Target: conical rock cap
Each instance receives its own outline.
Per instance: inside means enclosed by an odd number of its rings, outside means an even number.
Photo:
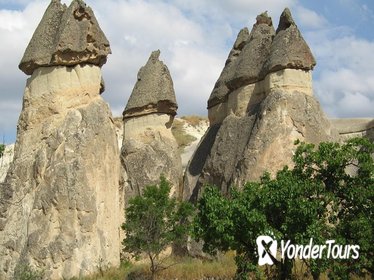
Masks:
[[[107,55],[111,53],[109,42],[100,27],[91,8],[86,5],[82,0],[74,0],[68,8],[58,0],[52,0],[45,12],[43,17],[32,37],[21,61],[18,67],[26,74],[31,75],[36,68],[44,66],[73,66],[82,63],[94,64],[100,66],[106,63]]]
[[[159,60],[160,52],[159,50],[152,52],[145,66],[141,67],[138,73],[138,78],[123,114],[124,118],[153,113],[165,113],[175,116],[178,106],[176,100],[172,79],[167,66],[163,62]]]

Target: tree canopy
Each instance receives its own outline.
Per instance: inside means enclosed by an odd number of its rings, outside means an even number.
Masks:
[[[160,255],[168,246],[177,245],[187,239],[186,237],[190,231],[190,224],[189,218],[192,213],[192,207],[189,203],[183,202],[179,202],[174,198],[170,198],[170,193],[171,187],[164,177],[161,177],[159,185],[153,185],[145,187],[143,194],[135,197],[131,199],[125,213],[125,223],[121,226],[125,232],[126,236],[123,242],[125,252],[130,253],[137,258],[144,253],[149,259],[151,263],[150,269],[152,274],[152,279],[159,270],[164,269]]]
[[[286,166],[273,178],[266,172],[258,182],[248,182],[241,190],[233,188],[228,196],[223,196],[215,186],[208,186],[198,202],[198,213],[195,220],[195,235],[204,241],[204,251],[214,253],[218,250],[236,250],[237,279],[247,279],[249,271],[260,277],[264,272],[257,264],[258,260],[256,238],[262,235],[270,236],[276,240],[289,240],[293,244],[308,244],[312,237],[315,244],[323,244],[328,240],[335,240],[336,244],[356,244],[360,246],[359,258],[333,259],[324,256],[320,259],[302,259],[314,279],[318,279],[321,273],[327,273],[331,279],[348,279],[352,274],[361,275],[373,272],[374,226],[373,208],[374,188],[374,167],[373,162],[374,144],[363,138],[355,138],[343,144],[333,143],[321,143],[317,148],[312,144],[296,142],[298,146],[293,157],[294,167],[290,168]],[[289,279],[296,261],[286,257],[280,260],[274,259],[275,265],[266,269],[267,277],[274,277],[278,279]]]

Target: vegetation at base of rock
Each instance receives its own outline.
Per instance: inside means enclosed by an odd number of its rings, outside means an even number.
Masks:
[[[233,189],[228,197],[223,196],[215,186],[207,186],[198,204],[198,213],[195,219],[194,226],[196,236],[204,241],[204,250],[212,254],[220,251],[235,250],[237,254],[236,259],[237,268],[236,279],[247,279],[249,273],[255,273],[257,277],[274,277],[278,279],[290,279],[296,260],[287,258],[275,262],[274,271],[262,271],[257,264],[258,260],[256,238],[261,235],[271,236],[277,240],[290,240],[292,244],[308,244],[312,237],[315,244],[325,244],[325,240],[336,240],[336,244],[356,244],[360,246],[358,259],[347,258],[342,260],[325,258],[312,260],[308,259],[303,260],[313,278],[317,280],[324,271],[331,279],[348,279],[354,275],[361,277],[373,273],[374,230],[374,166],[373,162],[374,144],[363,138],[355,138],[342,145],[335,143],[321,143],[317,149],[313,144],[299,143],[293,158],[294,168],[285,167],[278,172],[275,179],[271,179],[269,174],[265,173],[259,182],[248,182],[242,190]]]
[[[5,149],[5,145],[4,144],[0,144],[0,158],[2,158],[4,154]]]
[[[132,254],[136,259],[145,254],[151,263],[150,267],[151,279],[154,279],[156,273],[169,267],[170,265],[164,263],[165,258],[160,256],[170,245],[179,246],[186,240],[191,228],[191,223],[189,219],[193,211],[193,206],[186,202],[179,202],[174,198],[170,198],[170,193],[171,187],[164,177],[161,177],[159,185],[152,185],[145,187],[143,194],[130,199],[129,204],[125,211],[126,218],[122,228],[125,232],[126,236],[123,242],[124,248],[124,252]]]
[[[178,149],[180,153],[183,152],[184,148],[191,144],[192,142],[196,140],[197,139],[193,136],[186,133],[185,131],[183,122],[180,121],[176,119],[174,119],[173,125],[171,129],[171,131],[173,135],[176,140],[178,145]]]
[[[40,270],[33,269],[30,265],[20,263],[17,267],[14,274],[14,279],[17,280],[43,280],[44,278],[44,271]]]
[[[157,275],[157,279],[170,280],[180,279],[187,280],[208,279],[225,280],[231,279],[234,277],[236,268],[234,258],[234,252],[229,252],[221,256],[212,260],[203,260],[190,257],[172,257],[168,259],[168,264],[175,264],[175,265],[166,270],[160,271]],[[145,262],[133,263],[127,262],[121,264],[120,268],[113,268],[103,272],[103,274],[99,273],[81,278],[74,278],[71,280],[127,280],[134,279],[138,280],[143,279],[150,279],[150,274],[149,267]]]

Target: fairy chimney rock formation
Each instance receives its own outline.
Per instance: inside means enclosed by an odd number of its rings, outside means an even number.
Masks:
[[[126,201],[131,197],[141,194],[144,187],[151,184],[157,184],[162,174],[172,183],[172,190],[174,194],[178,195],[180,183],[182,175],[181,159],[178,151],[177,143],[171,132],[171,127],[178,108],[174,91],[173,83],[168,68],[163,62],[159,60],[160,50],[152,52],[147,63],[139,71],[137,81],[123,113],[124,126],[123,143],[121,151],[121,160],[123,168],[123,173],[124,188],[126,196]]]
[[[119,266],[120,248],[119,234],[122,212],[119,201],[120,197],[119,190],[120,166],[117,139],[109,107],[100,96],[102,89],[101,67],[110,51],[109,44],[101,30],[91,9],[79,0],[74,0],[68,8],[57,0],[53,0],[47,9],[27,48],[19,68],[31,76],[27,81],[23,99],[23,106],[19,121],[13,161],[10,167],[5,180],[0,187],[0,279],[17,279],[19,272],[26,264],[35,270],[44,270],[46,279],[69,279],[73,277],[80,277],[97,271],[99,267]]]
[[[286,8],[282,13],[276,33],[273,27],[271,18],[265,13],[258,16],[250,34],[237,50],[236,42],[230,55],[235,51],[236,56],[226,64],[208,102],[208,113],[210,126],[185,171],[183,194],[184,198],[194,200],[199,195],[201,187],[213,183],[226,193],[232,185],[241,186],[248,180],[258,180],[265,170],[273,174],[287,164],[292,164],[292,154],[295,149],[294,141],[298,139],[314,143],[336,139],[337,134],[324,114],[312,92],[312,70],[316,63],[310,50],[292,18],[290,11]],[[218,88],[223,88],[221,80],[225,83],[225,91],[221,91],[220,98],[216,98]]]

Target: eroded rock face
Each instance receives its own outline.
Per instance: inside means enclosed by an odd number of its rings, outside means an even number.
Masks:
[[[97,270],[97,265],[119,265],[119,228],[120,220],[118,181],[119,176],[118,147],[115,131],[108,106],[99,95],[101,76],[100,68],[92,65],[70,67],[45,67],[37,69],[27,83],[25,92],[23,109],[20,117],[14,159],[1,190],[0,215],[0,274],[2,278],[9,279],[16,268],[22,264],[27,263],[36,268],[45,269],[49,279],[67,278],[91,273]]]
[[[227,100],[227,95],[229,91],[227,84],[235,69],[236,60],[242,51],[247,42],[249,37],[249,31],[246,27],[239,31],[236,41],[235,41],[232,49],[229,54],[224,67],[219,77],[209,98],[208,103],[208,109],[223,103]]]
[[[205,184],[213,184],[219,187],[223,193],[227,193],[230,187],[235,185],[241,187],[248,180],[258,180],[265,170],[273,174],[284,166],[292,164],[292,154],[295,149],[294,140],[299,140],[317,144],[322,141],[336,140],[338,136],[337,132],[330,124],[317,101],[313,95],[311,71],[315,65],[315,61],[309,48],[300,33],[288,9],[281,14],[279,26],[275,35],[271,20],[266,13],[259,15],[246,43],[230,69],[231,75],[226,76],[227,93],[224,101],[211,107],[208,104],[210,127],[201,142],[187,168],[184,177],[184,195],[186,199],[196,200]]]
[[[237,64],[233,70],[231,76],[226,83],[231,92],[232,91],[246,85],[254,83],[263,79],[261,71],[270,51],[270,49],[275,32],[271,18],[265,13],[258,16],[249,37],[248,41],[244,47],[237,60]]]
[[[87,6],[82,0],[74,0],[69,7],[60,3],[60,0],[52,0],[36,30],[28,46],[20,63],[19,68],[30,76],[36,68],[43,66],[61,65],[72,66],[81,63],[88,63],[100,66],[106,63],[107,55],[111,53],[109,43],[99,25],[91,8]]]
[[[109,107],[100,96],[102,89],[102,77],[99,65],[106,59],[107,50],[101,62],[94,60],[88,60],[85,51],[92,44],[100,48],[101,36],[95,31],[94,17],[91,10],[81,1],[73,1],[67,10],[57,1],[52,1],[27,50],[21,66],[26,73],[32,73],[26,85],[23,101],[23,106],[19,121],[13,161],[10,167],[5,180],[0,186],[0,279],[14,279],[19,269],[27,265],[36,270],[44,270],[46,279],[68,279],[82,276],[95,272],[100,268],[119,265],[120,247],[119,233],[123,215],[119,185],[120,171],[119,154],[116,130]],[[58,48],[62,47],[63,57],[53,46]],[[96,36],[87,41],[88,34]],[[63,59],[70,56],[69,63]],[[95,48],[92,52],[101,55]]]
[[[124,118],[124,125],[123,142],[121,152],[121,159],[123,170],[123,181],[126,201],[133,196],[140,195],[145,186],[158,183],[162,174],[169,180],[172,185],[172,191],[174,195],[179,196],[182,173],[181,159],[178,150],[178,145],[171,131],[171,127],[176,113],[177,105],[172,80],[168,69],[164,63],[158,59],[161,52],[157,51],[152,53],[146,65],[139,70],[138,79],[123,114]]]
[[[285,165],[292,166],[292,156],[295,149],[294,142],[296,140],[317,144],[323,141],[337,140],[337,134],[331,126],[314,97],[301,94],[289,94],[281,92],[274,92],[269,94],[261,104],[259,111],[255,114],[239,117],[230,114],[221,125],[202,171],[197,186],[199,190],[207,183],[219,186],[222,192],[226,193],[230,187],[235,186],[241,187],[248,181],[258,180],[265,171],[269,171],[273,175]]]

